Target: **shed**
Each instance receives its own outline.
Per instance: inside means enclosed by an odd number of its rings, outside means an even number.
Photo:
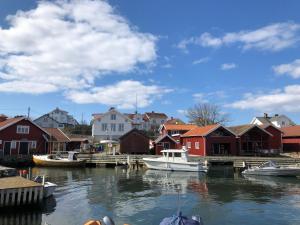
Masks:
[[[149,152],[149,142],[150,140],[148,136],[142,131],[135,128],[134,128],[120,137],[120,153],[133,154],[148,154]]]

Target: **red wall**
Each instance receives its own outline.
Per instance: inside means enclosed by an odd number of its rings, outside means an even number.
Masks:
[[[283,137],[282,141],[283,145],[283,151],[286,152],[300,152],[300,137]]]
[[[270,149],[280,149],[281,151],[282,147],[282,132],[275,128],[271,126],[268,127],[264,129],[273,135],[272,137],[269,137],[269,141],[270,141],[269,145]]]
[[[11,126],[8,127],[0,131],[0,140],[2,140],[2,144],[0,144],[0,149],[2,149],[4,153],[4,142],[9,141],[13,141],[11,140],[17,141],[16,148],[17,149],[11,149],[11,154],[15,155],[19,154],[18,153],[19,144],[18,141],[22,140],[23,141],[36,141],[37,143],[36,151],[30,153],[32,154],[37,153],[42,154],[46,153],[46,141],[43,136],[43,135],[47,135],[41,129],[34,125],[30,122],[28,120],[24,119]],[[29,134],[17,134],[17,125],[23,125],[30,126],[29,130]]]
[[[187,142],[191,142],[191,148],[187,148],[190,155],[197,155],[204,156],[206,154],[205,145],[205,138],[200,136],[201,137],[182,137],[182,144],[183,146],[187,146]],[[195,146],[195,142],[199,142],[199,149],[196,149]]]
[[[213,155],[213,153],[212,144],[217,143],[230,144],[229,156],[230,155],[238,155],[237,147],[236,138],[233,134],[232,136],[220,137],[207,137],[206,146],[206,155]]]
[[[165,138],[164,138],[159,142],[155,144],[155,154],[157,155],[161,155],[161,150],[165,149],[164,148],[163,145],[159,145],[164,142],[168,142],[170,147],[170,149],[178,149],[180,145],[180,143],[176,144],[176,143],[173,142],[175,141],[169,140],[171,139],[166,136]]]

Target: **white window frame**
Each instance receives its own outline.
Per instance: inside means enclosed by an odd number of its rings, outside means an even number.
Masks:
[[[200,149],[200,143],[199,142],[195,142],[195,149]]]
[[[101,126],[102,131],[107,131],[107,123],[102,123]]]
[[[119,124],[118,129],[120,132],[124,131],[124,124],[120,123],[122,124]]]
[[[111,120],[116,120],[116,114],[111,114]]]
[[[190,149],[191,147],[191,142],[186,142],[187,148]]]
[[[36,149],[37,145],[37,141],[31,141],[31,144],[30,148],[32,149]]]
[[[17,126],[17,134],[29,134],[30,128],[30,126],[18,125]]]
[[[114,132],[116,131],[116,124],[112,123],[111,126],[111,131]]]
[[[12,140],[10,145],[10,149],[16,149],[17,143],[16,141]]]

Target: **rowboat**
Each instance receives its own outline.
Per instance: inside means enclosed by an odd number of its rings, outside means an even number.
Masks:
[[[33,155],[33,161],[36,166],[55,167],[81,167],[85,166],[85,160],[78,160],[77,157],[78,152],[68,152],[68,158],[63,158],[53,155]]]

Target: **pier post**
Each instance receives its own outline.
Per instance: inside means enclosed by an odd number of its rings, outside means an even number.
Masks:
[[[4,190],[0,190],[0,206],[3,206],[4,204]]]

